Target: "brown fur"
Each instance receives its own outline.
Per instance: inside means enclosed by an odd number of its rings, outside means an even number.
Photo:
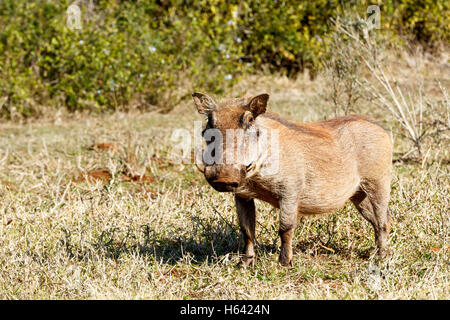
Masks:
[[[203,166],[202,170],[208,182],[219,191],[230,191],[234,193],[241,228],[245,244],[244,266],[254,263],[255,214],[254,198],[263,200],[281,209],[279,234],[281,239],[280,263],[284,265],[292,264],[292,238],[297,222],[298,215],[311,215],[332,212],[344,206],[348,200],[352,201],[358,210],[374,227],[379,254],[383,255],[387,252],[386,243],[390,227],[390,217],[388,211],[390,191],[392,152],[392,144],[389,136],[381,127],[369,121],[364,116],[351,116],[315,123],[298,123],[282,119],[277,115],[265,113],[268,95],[261,95],[254,97],[228,100],[218,105],[208,95],[196,94],[203,99],[207,99],[210,107],[206,112],[212,119],[211,126],[223,132],[227,129],[256,126],[257,131],[261,128],[278,129],[280,145],[280,160],[278,173],[274,175],[264,175],[257,173],[247,179],[245,166],[221,165]],[[253,117],[250,124],[242,125],[243,113],[247,119],[249,111]],[[200,112],[205,110],[205,105],[194,99]]]

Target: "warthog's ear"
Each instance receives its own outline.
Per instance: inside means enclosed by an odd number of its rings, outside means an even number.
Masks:
[[[263,113],[266,111],[268,99],[269,99],[269,95],[265,93],[256,96],[251,99],[248,105],[248,109],[253,113],[254,118]]]
[[[194,102],[199,113],[202,114],[207,115],[216,109],[216,104],[214,100],[206,94],[196,92],[192,94],[192,95]]]

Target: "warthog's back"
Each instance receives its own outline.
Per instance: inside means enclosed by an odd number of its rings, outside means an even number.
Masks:
[[[331,212],[343,206],[348,200],[360,187],[362,182],[380,179],[383,175],[390,176],[392,145],[389,137],[382,127],[368,121],[364,117],[356,116],[344,117],[333,120],[315,123],[296,123],[284,120],[272,115],[266,115],[264,124],[279,131],[280,143],[280,169],[279,174],[282,180],[292,180],[292,184],[299,189],[300,202],[299,209],[300,214],[309,214]]]
[[[358,173],[361,179],[366,180],[374,179],[378,180],[382,176],[388,174],[390,175],[393,149],[391,139],[387,133],[383,128],[361,116],[351,116],[325,122],[321,123],[326,127],[329,127],[335,138],[343,150],[348,150],[356,160]]]

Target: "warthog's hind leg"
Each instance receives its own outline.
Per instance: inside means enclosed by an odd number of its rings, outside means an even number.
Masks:
[[[375,239],[378,249],[378,253],[381,258],[385,257],[388,254],[387,241],[390,230],[391,218],[388,207],[390,188],[389,184],[378,183],[373,185],[369,188],[364,188],[368,191],[359,190],[351,199],[355,206],[365,219],[369,221],[374,228],[375,234]]]

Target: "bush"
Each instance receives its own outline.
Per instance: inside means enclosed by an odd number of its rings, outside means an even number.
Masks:
[[[329,19],[352,11],[365,17],[369,1],[352,1],[344,5],[338,0],[295,1],[251,0],[244,2],[236,0],[167,0],[131,1],[109,0],[91,1],[5,0],[0,2],[0,102],[0,116],[10,118],[17,114],[24,116],[38,116],[43,105],[56,108],[65,107],[72,111],[85,109],[97,112],[129,108],[156,109],[167,112],[181,99],[195,89],[221,94],[243,74],[254,69],[265,69],[294,75],[307,68],[315,72],[320,66],[320,62],[329,55],[328,44],[332,30]],[[382,27],[396,31],[400,34],[408,33],[414,38],[429,45],[448,40],[448,14],[442,14],[449,6],[447,2],[426,0],[394,0],[381,4]],[[82,30],[69,30],[66,21],[66,11],[70,4],[78,4],[82,9]]]
[[[449,27],[450,23],[450,2],[443,0],[400,0],[397,7],[391,5],[393,26],[397,33],[404,36],[408,39],[417,41],[426,47],[433,49],[442,43],[449,41],[450,35]]]
[[[66,106],[70,111],[86,109],[97,111],[126,109],[132,104],[146,109],[155,108],[167,112],[181,96],[187,93],[176,89],[182,83],[187,91],[192,87],[201,90],[220,92],[234,81],[240,72],[242,65],[238,58],[241,54],[238,47],[228,46],[226,50],[218,50],[221,44],[226,45],[229,40],[224,38],[226,29],[208,35],[195,15],[180,15],[175,7],[165,8],[155,5],[157,1],[139,2],[101,1],[97,4],[95,12],[90,12],[85,4],[81,16],[91,15],[83,22],[82,30],[70,30],[66,24],[66,12],[69,2],[33,1],[5,1],[0,3],[2,26],[0,37],[0,96],[9,98],[2,108],[2,115],[9,118],[14,112],[26,116],[39,114],[39,105]],[[190,29],[185,27],[188,20],[193,22]]]

